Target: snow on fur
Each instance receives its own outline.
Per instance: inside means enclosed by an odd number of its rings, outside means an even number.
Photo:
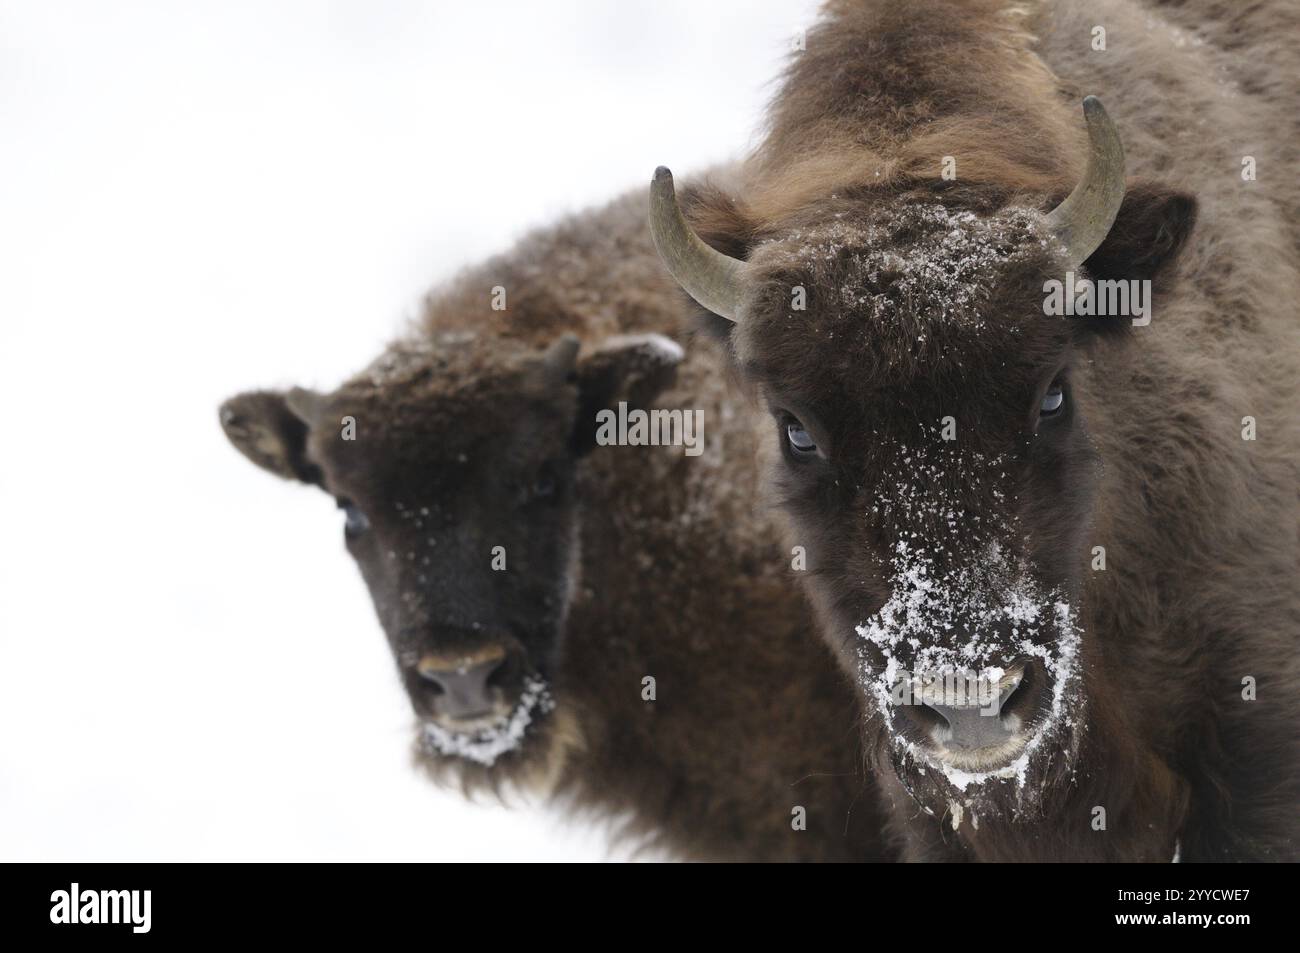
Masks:
[[[903,478],[884,494],[875,508],[901,530],[889,566],[893,589],[882,608],[855,629],[861,640],[877,649],[885,664],[880,668],[863,653],[859,677],[891,729],[892,742],[919,765],[936,769],[960,792],[994,778],[1014,778],[1021,787],[1034,753],[1062,727],[1078,682],[1077,661],[1080,636],[1074,609],[1057,593],[1043,591],[1021,560],[1011,557],[1008,546],[1015,529],[1005,521],[979,526],[952,501],[921,493],[913,478]],[[1013,659],[1038,658],[1053,681],[1050,709],[1013,763],[988,772],[969,772],[939,761],[892,729],[895,710],[890,701],[902,680],[975,672],[996,684]],[[938,447],[928,452],[918,448],[899,455],[904,464],[927,473],[933,486],[944,486],[945,470],[954,471],[966,485],[1002,475],[1002,461],[975,453],[947,455]],[[983,541],[971,549],[970,538]],[[929,527],[925,534],[912,527]]]

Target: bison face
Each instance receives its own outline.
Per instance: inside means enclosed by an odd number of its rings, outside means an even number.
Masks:
[[[552,689],[567,609],[581,570],[574,479],[578,458],[589,448],[594,417],[587,409],[632,390],[640,400],[670,381],[680,350],[647,339],[617,339],[578,362],[578,340],[565,336],[544,352],[505,340],[446,334],[438,340],[400,343],[335,392],[244,393],[222,405],[221,420],[229,439],[250,459],[275,473],[318,485],[334,497],[344,515],[344,543],[362,571],[419,723],[419,754],[425,765],[484,780],[536,781],[553,777],[574,731]]]
[[[704,327],[727,339],[741,375],[760,391],[771,410],[780,451],[773,482],[807,566],[805,579],[826,637],[857,680],[870,711],[867,742],[926,811],[1014,816],[1041,805],[1043,793],[1069,774],[1092,692],[1084,675],[1097,662],[1082,610],[1100,468],[1085,422],[1099,407],[1090,372],[1092,347],[1123,347],[1128,317],[1066,318],[1046,314],[1048,282],[1062,283],[1068,270],[1111,279],[1149,278],[1177,252],[1193,222],[1193,200],[1158,187],[1137,186],[1126,195],[1099,126],[1087,184],[1051,214],[1003,205],[1006,196],[970,194],[971,208],[943,204],[925,187],[905,195],[854,187],[766,222],[753,216],[743,200],[706,188],[693,192],[688,208],[703,235],[692,233],[663,168],[652,183],[652,230],[669,270],[705,309]],[[1084,193],[1103,197],[1105,208],[1089,207]]]
[[[1088,397],[1069,322],[1043,315],[1043,282],[1064,269],[1058,245],[1040,231],[1031,212],[1010,212],[986,218],[922,203],[881,219],[804,228],[760,245],[750,258],[754,282],[733,336],[737,357],[770,406],[781,454],[774,480],[794,531],[792,542],[807,550],[809,584],[826,632],[880,717],[873,727],[905,784],[926,804],[990,790],[1032,791],[1035,771],[1050,761],[1059,769],[1072,747],[1081,699],[1078,605],[1097,471],[1085,424]]]

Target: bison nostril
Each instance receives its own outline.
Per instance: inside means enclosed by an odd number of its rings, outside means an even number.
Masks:
[[[436,695],[443,694],[445,690],[439,673],[427,668],[417,668],[418,673],[424,682],[427,689]]]
[[[416,666],[417,673],[434,690],[432,704],[436,713],[454,718],[469,718],[488,714],[495,710],[501,691],[498,675],[506,665],[507,659],[505,649],[499,646],[489,646],[474,651],[458,654],[427,654],[420,659]]]
[[[1029,720],[1037,697],[1038,679],[1032,666],[1022,664],[1014,673],[1004,677],[1000,690],[1001,699],[998,712],[1003,722],[1007,723],[1014,719],[1014,727],[1018,727]]]
[[[936,709],[925,703],[919,701],[912,704],[901,706],[899,710],[917,731],[927,736],[937,729],[947,727],[947,721]]]
[[[1040,663],[1031,660],[1018,666],[1014,671],[1014,678],[1004,677],[1001,687],[1000,702],[997,713],[1002,726],[1010,733],[1025,732],[1040,722],[1048,714],[1047,707],[1050,694],[1051,681]]]

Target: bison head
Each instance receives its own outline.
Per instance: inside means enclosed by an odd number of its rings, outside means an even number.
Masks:
[[[726,337],[738,367],[770,408],[780,455],[773,482],[790,520],[793,543],[806,548],[808,583],[824,632],[879,717],[870,720],[868,746],[893,765],[901,782],[927,810],[997,798],[1011,813],[1031,809],[1044,789],[1068,770],[1087,711],[1090,647],[1081,609],[1100,464],[1087,425],[1104,383],[1091,379],[1085,358],[1092,341],[1128,319],[1075,320],[1044,316],[1044,283],[1085,267],[1155,270],[1177,248],[1191,221],[1190,199],[1140,186],[1125,197],[1122,150],[1100,102],[1085,101],[1092,151],[1084,181],[1048,214],[1010,201],[919,184],[910,189],[848,188],[772,221],[748,221],[742,202],[705,192],[695,195],[692,215],[707,226],[708,245],[686,223],[666,168],[655,174],[651,220],[658,248],[674,277],[709,313],[705,323]]]
[[[682,352],[671,342],[653,336],[614,338],[579,360],[579,341],[567,334],[543,352],[503,338],[449,333],[395,344],[369,367],[332,393],[259,391],[238,395],[221,406],[220,421],[230,441],[253,463],[278,475],[317,486],[334,498],[343,514],[344,542],[367,584],[418,721],[418,756],[425,766],[469,780],[539,783],[553,777],[577,728],[552,689],[570,597],[579,583],[580,561],[575,465],[594,444],[594,409],[620,397],[646,401],[671,381]]]

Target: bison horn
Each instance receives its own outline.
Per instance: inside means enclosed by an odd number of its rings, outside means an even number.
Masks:
[[[649,221],[655,246],[666,267],[678,284],[700,304],[711,312],[732,321],[736,320],[746,279],[747,263],[721,253],[705,244],[687,224],[678,204],[670,169],[661,166],[656,170],[651,184]]]
[[[1090,95],[1082,101],[1090,142],[1090,153],[1084,177],[1070,194],[1046,216],[1048,224],[1066,247],[1072,264],[1081,264],[1100,246],[1115,221],[1125,194],[1125,157],[1118,133],[1100,100]]]

